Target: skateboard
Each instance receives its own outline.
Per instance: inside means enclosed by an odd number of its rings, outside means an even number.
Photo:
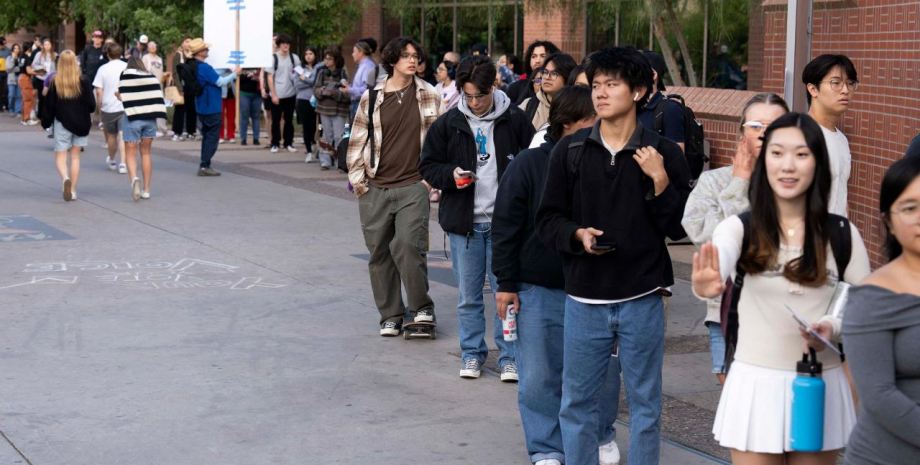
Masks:
[[[416,322],[412,321],[404,323],[402,327],[403,335],[405,340],[413,339],[426,338],[431,340],[435,340],[437,335],[436,330],[437,325],[436,320],[431,322]]]

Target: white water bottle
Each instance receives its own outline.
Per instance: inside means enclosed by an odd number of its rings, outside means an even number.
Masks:
[[[508,305],[506,312],[506,317],[502,320],[503,334],[503,339],[506,341],[516,341],[518,337],[517,333],[516,314],[516,308],[512,305]]]

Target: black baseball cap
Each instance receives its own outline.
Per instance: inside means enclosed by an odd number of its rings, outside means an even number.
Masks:
[[[664,90],[663,77],[669,72],[665,61],[662,56],[652,51],[644,51],[643,53],[653,69],[658,75],[658,90]]]

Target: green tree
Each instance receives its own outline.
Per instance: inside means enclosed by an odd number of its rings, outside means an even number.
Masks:
[[[15,32],[19,29],[37,26],[45,26],[54,33],[59,24],[71,19],[70,2],[63,0],[0,0],[0,22],[0,33],[10,33]]]
[[[352,30],[363,14],[370,0],[275,0],[274,7],[274,31],[286,33],[296,38],[300,44],[309,44],[319,46],[340,43]]]

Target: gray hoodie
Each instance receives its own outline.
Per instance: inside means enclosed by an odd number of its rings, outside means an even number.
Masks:
[[[465,115],[476,142],[477,148],[477,181],[472,185],[475,190],[474,211],[474,223],[491,223],[499,181],[493,134],[495,120],[507,111],[511,104],[510,98],[503,92],[496,89],[493,93],[493,108],[482,117],[474,116],[465,99],[461,98],[458,108]]]

